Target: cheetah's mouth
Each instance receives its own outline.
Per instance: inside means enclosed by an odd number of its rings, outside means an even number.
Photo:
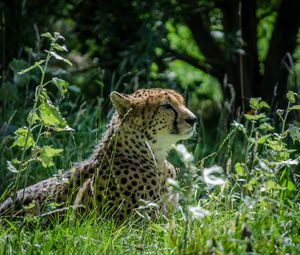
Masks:
[[[194,125],[189,127],[182,130],[179,129],[175,130],[173,129],[171,132],[172,135],[175,135],[181,137],[181,139],[187,139],[193,136],[196,130],[196,125]]]
[[[191,127],[193,128],[190,128],[186,131],[183,133],[183,135],[188,137],[188,138],[192,136],[193,136],[193,135],[195,132],[195,127]]]

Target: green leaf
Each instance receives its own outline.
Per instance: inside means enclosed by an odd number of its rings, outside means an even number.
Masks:
[[[250,121],[257,120],[267,117],[266,116],[266,114],[262,113],[254,115],[248,114],[244,114],[244,117],[248,120],[252,120]]]
[[[292,92],[293,91],[288,91],[287,96],[288,101],[293,104],[296,102],[296,93]]]
[[[281,151],[285,150],[286,145],[284,145],[286,144],[275,140],[268,139],[267,142],[268,148],[269,146],[272,150],[281,152]]]
[[[55,208],[57,207],[61,207],[61,206],[65,204],[63,203],[61,203],[53,202],[48,205]]]
[[[270,131],[274,129],[269,123],[262,123],[259,127],[259,129],[264,130]]]
[[[241,186],[251,192],[253,191],[253,185],[249,184],[250,183],[246,183]]]
[[[28,121],[29,125],[33,125],[35,122],[39,120],[39,118],[36,112],[30,111],[27,117],[27,123]]]
[[[50,126],[51,127],[57,131],[75,131],[69,126],[68,126],[66,121],[61,114],[58,108],[53,105],[52,104],[49,100],[46,101],[41,103],[40,107],[39,108],[39,114],[42,121],[46,126]]]
[[[245,134],[247,134],[247,130],[243,125],[243,124],[236,122],[238,121],[233,121],[233,123],[231,125],[236,128],[240,131]]]
[[[259,110],[265,108],[269,109],[271,107],[264,101],[262,101],[260,97],[258,98],[250,98],[250,107],[255,110]]]
[[[41,104],[39,108],[40,117],[43,123],[48,126],[52,126],[65,127],[67,124],[65,120],[62,116],[58,108],[46,101]]]
[[[56,41],[60,39],[64,41],[65,41],[65,38],[58,32],[54,32],[54,36],[55,40]]]
[[[249,184],[253,185],[257,183],[257,179],[254,177],[253,176],[249,182]]]
[[[15,167],[11,161],[7,161],[7,169],[12,172],[14,173],[18,173],[18,171]]]
[[[288,131],[293,141],[293,142],[298,141],[300,141],[300,128],[297,127],[292,125],[289,125],[289,127]]]
[[[47,90],[43,87],[40,92],[39,102],[40,101],[42,103],[46,101],[50,101],[51,104],[51,102],[48,95]]]
[[[249,137],[248,140],[250,142],[254,144],[256,143],[256,141],[253,137]]]
[[[248,103],[250,103],[250,107],[255,110],[258,110],[259,108],[259,103],[261,100],[261,98],[250,98],[250,102]]]
[[[71,67],[72,65],[72,63],[68,60],[64,58],[55,52],[53,51],[47,51],[46,49],[46,52],[50,54],[56,59],[60,61],[62,61],[70,65]]]
[[[269,109],[270,107],[265,101],[261,101],[259,104],[259,109],[263,109],[264,108]]]
[[[282,189],[282,187],[277,183],[271,180],[268,181],[263,184],[263,185],[266,191],[269,191],[273,189]]]
[[[256,140],[257,144],[264,144],[268,139],[271,135],[266,135],[262,136],[258,139],[257,138],[257,142]]]
[[[40,153],[46,155],[50,157],[58,156],[62,151],[63,153],[63,149],[55,148],[54,148],[50,146],[44,146],[40,151]]]
[[[295,105],[290,108],[288,109],[293,110],[300,110],[300,105]]]
[[[36,204],[34,203],[29,203],[28,205],[24,206],[23,206],[25,210],[29,210],[35,208],[36,206]]]
[[[287,190],[292,191],[296,190],[296,187],[294,183],[290,180],[289,179],[286,186]]]
[[[150,226],[150,228],[154,231],[158,233],[162,233],[165,232],[165,228],[164,228],[158,224],[152,223]]]
[[[69,85],[70,84],[66,81],[62,79],[60,79],[56,77],[52,78],[52,81],[55,85],[63,87],[68,87]]]
[[[65,45],[60,45],[57,43],[51,43],[52,48],[58,51],[63,52],[68,52],[68,50]]]
[[[66,88],[70,85],[69,84],[67,81],[60,79],[56,77],[52,78],[53,85],[54,83],[63,95],[64,94],[68,91],[67,90]]]
[[[31,66],[25,69],[20,71],[20,72],[17,73],[20,75],[22,75],[34,69],[44,63],[46,61],[43,59],[41,60],[40,60],[36,62]]]
[[[238,176],[244,176],[245,173],[244,166],[240,163],[239,162],[235,164],[235,170]]]
[[[247,183],[243,184],[243,187],[247,189],[247,190],[251,192],[252,191],[254,190],[253,186],[257,183],[257,181],[255,177],[254,177]]]
[[[18,129],[15,131],[15,140],[12,146],[13,147],[17,146],[18,147],[23,147],[27,148],[31,147],[35,145],[35,142],[31,133],[28,129],[27,127],[23,127]],[[26,142],[26,138],[28,135],[27,144]]]
[[[50,39],[52,41],[54,41],[56,39],[48,32],[41,34],[41,37],[44,37]]]
[[[42,163],[43,167],[47,168],[53,166],[54,166],[53,157],[57,156],[64,150],[62,149],[53,148],[50,146],[45,146],[40,149],[40,154],[38,158],[37,159]]]

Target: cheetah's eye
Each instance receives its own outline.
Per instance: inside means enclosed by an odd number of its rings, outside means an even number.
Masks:
[[[161,106],[162,108],[170,110],[174,110],[174,108],[168,103],[163,104]]]

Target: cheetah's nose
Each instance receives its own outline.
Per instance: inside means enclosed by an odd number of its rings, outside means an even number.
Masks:
[[[185,122],[186,122],[192,126],[197,122],[197,118],[195,117],[190,117],[186,119],[185,118]]]

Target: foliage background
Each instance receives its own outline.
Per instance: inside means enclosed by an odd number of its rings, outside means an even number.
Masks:
[[[39,143],[63,149],[63,153],[54,159],[55,165],[47,168],[36,162],[30,163],[27,184],[34,183],[70,167],[72,163],[87,158],[100,137],[113,111],[109,98],[110,92],[114,90],[130,93],[139,88],[162,87],[175,89],[184,95],[189,107],[199,118],[197,134],[185,144],[188,150],[194,154],[193,164],[182,159],[174,148],[169,155],[171,160],[182,169],[179,193],[186,198],[180,200],[184,214],[177,212],[166,222],[139,224],[137,229],[131,224],[119,227],[102,220],[97,222],[102,228],[102,232],[95,227],[92,217],[86,220],[86,225],[62,223],[52,230],[38,224],[34,233],[12,225],[8,228],[3,227],[3,235],[0,239],[1,250],[13,249],[17,251],[54,252],[58,249],[73,253],[79,247],[78,251],[87,252],[88,247],[93,247],[91,253],[101,250],[105,252],[137,253],[141,250],[150,253],[154,246],[162,252],[180,254],[197,252],[206,253],[286,253],[297,254],[299,250],[299,166],[291,164],[299,159],[299,111],[291,111],[283,125],[282,119],[289,102],[285,94],[289,91],[298,92],[300,48],[299,50],[300,1],[295,0],[249,1],[225,0],[173,1],[76,1],[24,1],[0,1],[1,18],[0,25],[0,66],[1,76],[0,99],[0,191],[4,192],[17,176],[7,169],[7,161],[20,157],[21,151],[12,146],[15,138],[14,132],[25,125],[28,113],[32,110],[35,89],[40,79],[39,69],[20,76],[18,72],[44,57],[49,43],[39,34],[58,31],[65,37],[69,51],[63,55],[72,62],[72,67],[58,61],[52,61],[46,71],[46,80],[58,77],[69,82],[68,92],[62,97],[56,87],[50,87],[46,90],[54,104],[59,106],[61,112],[75,132],[49,132]],[[202,171],[216,164],[221,166],[228,181],[225,186],[212,188],[194,173],[187,174],[194,164]],[[190,204],[200,207],[213,213],[196,218],[187,210]],[[260,97],[270,105],[270,110],[250,106],[250,97]],[[54,246],[48,245],[43,240],[44,236],[54,241]],[[64,244],[64,235],[71,240],[68,245]],[[292,105],[297,105],[299,99],[297,94]],[[25,178],[21,178],[21,186],[25,184]],[[272,171],[282,162],[278,171]],[[199,185],[197,193],[192,188]],[[249,114],[245,118],[241,112]],[[26,219],[23,224],[31,224]],[[99,249],[99,240],[103,241]]]

